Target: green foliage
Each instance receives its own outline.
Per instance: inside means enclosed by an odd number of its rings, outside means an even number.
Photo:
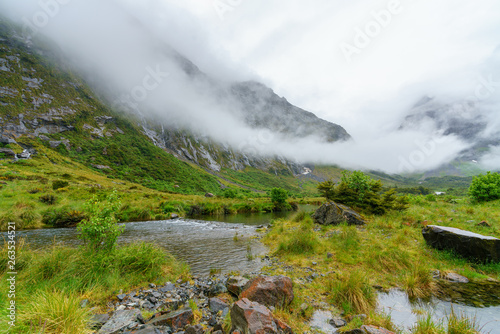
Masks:
[[[271,188],[270,194],[271,200],[275,206],[281,206],[285,204],[287,199],[288,199],[288,193],[285,189],[279,188],[273,188],[272,190]]]
[[[482,202],[491,201],[495,200],[500,199],[500,173],[495,173],[487,172],[487,174],[478,176],[473,178],[472,182],[469,188],[469,194],[473,201],[478,202]]]
[[[61,180],[55,180],[57,181],[53,181],[52,186],[53,190],[55,190],[66,187],[69,185],[69,182]]]
[[[315,253],[319,246],[320,242],[316,234],[314,233],[312,220],[310,217],[306,217],[301,223],[301,227],[297,230],[292,231],[283,241],[279,243],[277,251],[278,253],[303,254],[308,254]]]
[[[39,201],[45,204],[52,205],[54,205],[56,203],[57,199],[54,195],[48,194],[47,195],[43,195],[39,197]]]
[[[83,220],[87,218],[85,213],[68,207],[61,207],[63,208],[51,209],[47,210],[43,213],[42,218],[42,222],[47,225],[55,227],[70,227],[75,226]]]
[[[123,231],[124,227],[117,224],[116,213],[121,205],[116,191],[113,191],[107,198],[105,201],[100,201],[95,195],[87,204],[87,211],[89,214],[89,219],[84,220],[77,226],[80,233],[80,237],[86,244],[89,248],[95,251],[105,250],[109,251],[115,247],[116,241],[119,236]]]
[[[404,210],[407,205],[407,201],[406,197],[397,197],[395,188],[382,193],[382,184],[380,180],[373,180],[367,175],[360,171],[351,172],[343,171],[341,181],[336,187],[334,182],[330,181],[326,181],[319,184],[318,187],[320,194],[328,200],[334,201],[349,206],[354,207],[369,213],[378,214],[383,214],[391,210]]]

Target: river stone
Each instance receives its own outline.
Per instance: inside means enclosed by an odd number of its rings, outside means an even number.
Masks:
[[[241,294],[241,298],[245,298],[262,304],[267,306],[280,307],[289,305],[293,300],[294,296],[292,282],[290,278],[281,275],[279,276],[258,276],[253,279],[246,285],[245,289]]]
[[[500,262],[500,239],[489,236],[485,236],[456,228],[447,227],[432,225],[430,225],[423,228],[422,234],[427,244],[432,247],[441,250],[451,250],[471,260],[483,263],[494,262]]]
[[[249,281],[249,280],[241,276],[233,276],[228,279],[226,285],[228,291],[232,293],[236,296],[238,297],[244,288],[245,286]]]
[[[232,331],[238,331],[242,333],[249,334],[272,333],[277,333],[277,328],[271,311],[266,307],[256,302],[252,302],[245,298],[244,298],[233,304],[230,312]]]
[[[136,309],[131,310],[124,310],[116,311],[113,315],[101,328],[98,333],[101,334],[113,334],[118,332],[121,330],[126,328],[135,322],[136,322],[138,316],[141,315],[140,311]]]
[[[97,314],[92,316],[89,323],[89,327],[96,330],[100,329],[105,323],[109,321],[110,318],[108,314]]]
[[[171,312],[166,314],[160,313],[154,315],[152,319],[146,324],[158,326],[161,325],[167,325],[171,327],[171,328],[175,330],[184,328],[186,325],[191,324],[194,319],[193,311],[189,308],[185,308],[178,311]]]
[[[445,279],[451,282],[456,283],[469,283],[469,280],[465,277],[455,273],[447,273],[444,278]]]
[[[366,224],[365,220],[356,212],[350,208],[344,205],[333,202],[331,202],[323,205],[319,208],[316,211],[312,216],[314,222],[319,224],[326,225],[338,225],[346,221],[349,225],[362,225]]]
[[[214,313],[218,313],[219,311],[223,311],[229,307],[229,305],[220,299],[218,298],[210,298],[209,301],[209,305],[210,311]]]

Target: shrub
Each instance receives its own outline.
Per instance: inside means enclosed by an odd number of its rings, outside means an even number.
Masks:
[[[87,208],[89,215],[89,219],[84,220],[77,226],[80,233],[79,237],[84,241],[89,248],[95,251],[105,250],[109,251],[115,247],[116,241],[119,236],[123,231],[124,227],[117,224],[117,219],[115,215],[121,205],[116,190],[109,194],[106,201],[100,201],[95,195],[87,204]]]
[[[225,188],[223,192],[223,197],[225,198],[229,198],[233,199],[237,197],[238,193],[238,191],[234,189],[230,188]]]
[[[469,188],[469,195],[473,201],[478,202],[483,202],[495,200],[500,199],[500,173],[495,173],[487,172],[487,175],[481,175],[474,177],[471,184]]]
[[[84,212],[72,209],[67,207],[63,207],[58,209],[48,210],[43,213],[42,220],[44,224],[60,228],[67,227],[71,227],[76,225],[88,217],[86,215]]]
[[[271,200],[275,206],[283,205],[285,204],[287,199],[288,199],[288,193],[285,189],[279,188],[272,188],[270,194]]]
[[[402,210],[406,209],[408,201],[406,197],[400,197],[396,196],[396,189],[390,189],[382,194],[382,184],[380,180],[375,181],[361,171],[356,171],[352,172],[344,171],[342,175],[341,182],[336,186],[333,181],[326,181],[319,184],[318,189],[321,195],[327,199],[371,213],[376,214],[383,214],[390,210]]]
[[[43,195],[39,197],[39,201],[45,204],[49,205],[53,205],[57,202],[57,198],[53,195],[49,194],[47,195]]]
[[[57,180],[52,182],[52,186],[53,190],[55,190],[66,187],[69,185],[69,182],[61,180]]]

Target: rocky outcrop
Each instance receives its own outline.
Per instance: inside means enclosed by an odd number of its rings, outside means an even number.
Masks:
[[[267,306],[280,307],[289,305],[293,300],[294,296],[292,282],[290,278],[283,276],[258,276],[250,281],[245,288],[245,289],[241,294],[241,298],[245,298],[262,304]]]
[[[141,315],[140,311],[136,309],[130,310],[124,310],[116,311],[114,314],[104,325],[98,332],[98,334],[112,334],[117,333],[121,330],[126,328],[133,323],[138,323],[138,319]]]
[[[315,212],[312,217],[315,222],[316,223],[324,225],[338,225],[342,223],[346,222],[350,225],[362,225],[366,224],[365,220],[356,212],[350,208],[346,206],[334,202],[330,202],[323,205],[319,208]]]
[[[495,262],[500,262],[500,239],[489,236],[485,236],[456,228],[432,225],[428,225],[422,230],[422,234],[427,244],[432,247],[441,250],[450,250],[473,261],[482,263]]]
[[[228,279],[226,285],[227,290],[233,294],[237,297],[239,297],[239,296],[247,284],[248,284],[249,280],[241,276],[233,276]]]
[[[238,331],[244,334],[267,334],[280,333],[291,334],[292,331],[288,325],[274,318],[270,310],[266,307],[256,302],[253,302],[245,298],[244,298],[233,304],[230,312],[232,327],[232,331]]]

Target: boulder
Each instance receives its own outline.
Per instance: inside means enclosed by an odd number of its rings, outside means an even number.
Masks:
[[[16,156],[15,152],[11,149],[5,148],[0,148],[0,154],[4,154],[6,156],[14,157]]]
[[[112,334],[117,333],[121,330],[127,328],[132,324],[137,322],[137,318],[141,315],[140,311],[136,309],[131,310],[122,310],[116,311],[113,315],[101,328],[98,332],[98,334]]]
[[[233,276],[228,279],[226,285],[227,290],[232,293],[236,296],[238,297],[243,290],[246,285],[247,283],[248,285],[249,280],[241,276]]]
[[[4,136],[0,136],[0,143],[3,144],[7,145],[10,144],[16,144],[16,141],[15,140]]]
[[[215,195],[211,193],[207,193],[206,192],[205,197],[209,198],[213,198],[214,196]]]
[[[251,334],[278,333],[278,329],[271,312],[268,308],[258,303],[249,300],[245,298],[234,303],[230,312],[232,327],[232,331],[238,331],[244,334]]]
[[[422,234],[427,244],[432,247],[441,250],[451,250],[464,257],[474,261],[483,263],[494,262],[500,262],[500,239],[489,236],[485,236],[456,228],[432,225],[428,225],[422,230]]]
[[[349,225],[362,225],[366,224],[365,220],[356,212],[350,208],[344,205],[333,202],[331,202],[323,205],[319,208],[316,211],[312,216],[314,222],[319,224],[326,225],[338,225],[346,221]]]
[[[185,308],[177,311],[171,312],[166,314],[162,313],[155,314],[152,319],[147,322],[147,325],[152,325],[156,326],[165,325],[169,326],[175,330],[181,329],[190,324],[191,324],[194,319],[193,311],[189,308]]]
[[[241,294],[241,298],[245,298],[262,304],[267,306],[280,307],[289,305],[293,300],[294,297],[292,281],[289,277],[281,276],[259,276],[253,279],[246,285],[245,289]]]

